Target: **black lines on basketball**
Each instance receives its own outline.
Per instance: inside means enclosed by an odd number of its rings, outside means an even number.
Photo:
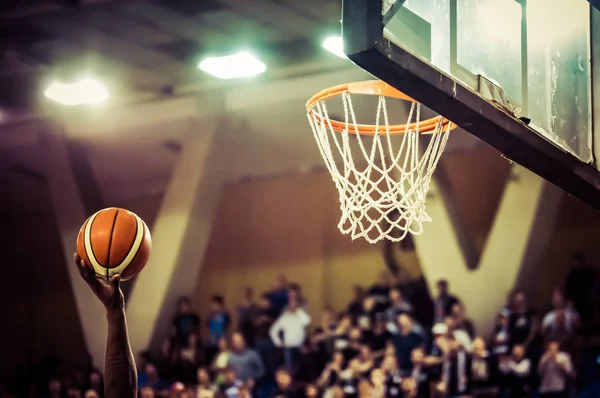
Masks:
[[[106,259],[107,264],[103,264],[104,267],[106,267],[106,278],[109,279],[109,273],[110,255],[114,233],[116,222],[119,212],[119,210],[117,209],[114,216],[111,229],[109,241],[108,246],[108,251]]]

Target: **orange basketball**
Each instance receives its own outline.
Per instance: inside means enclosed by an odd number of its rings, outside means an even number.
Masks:
[[[113,274],[121,273],[121,280],[129,280],[143,269],[149,258],[151,250],[151,236],[147,226],[142,219],[135,214],[127,210],[118,208],[108,208],[99,211],[89,217],[80,229],[77,240],[77,254],[84,260],[86,265],[94,271],[98,277],[109,279]]]

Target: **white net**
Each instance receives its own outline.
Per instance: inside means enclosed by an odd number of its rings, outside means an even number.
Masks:
[[[374,135],[361,135],[352,104],[351,96],[347,91],[340,95],[343,103],[345,126],[342,132],[335,131],[324,101],[318,101],[308,117],[321,154],[339,192],[340,209],[342,213],[338,226],[342,233],[351,235],[352,239],[363,238],[372,243],[385,239],[400,241],[409,233],[418,235],[423,232],[423,223],[432,221],[425,209],[426,196],[430,186],[431,178],[448,140],[451,123],[440,117],[427,144],[420,144],[419,124],[421,115],[421,104],[412,103],[406,125],[417,122],[414,129],[407,128],[405,133],[392,139],[385,96],[379,96]]]

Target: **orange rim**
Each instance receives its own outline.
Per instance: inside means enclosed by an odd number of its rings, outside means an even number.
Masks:
[[[306,108],[308,113],[316,122],[330,124],[334,131],[338,132],[342,132],[346,130],[346,122],[335,120],[328,121],[314,111],[318,102],[323,101],[340,96],[344,93],[366,95],[383,96],[418,103],[415,100],[382,81],[375,80],[371,81],[367,81],[348,83],[328,88],[316,94],[307,101]],[[432,118],[409,124],[402,124],[390,125],[386,130],[386,126],[378,126],[379,133],[387,133],[391,135],[396,135],[403,134],[408,130],[417,130],[417,126],[420,133],[427,134],[436,133],[436,129],[441,119],[444,132],[450,124],[450,130],[453,130],[457,126],[441,116],[437,116]],[[357,124],[355,127],[352,123],[348,123],[349,128],[347,132],[351,134],[370,135],[375,135],[377,129],[375,125],[369,125]]]

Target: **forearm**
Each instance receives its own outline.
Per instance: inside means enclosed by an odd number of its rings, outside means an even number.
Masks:
[[[105,369],[104,373],[105,381],[105,398],[135,398],[137,395],[137,374],[134,357],[130,345],[124,307],[118,306],[121,308],[111,308],[107,309],[108,333],[106,346]]]

